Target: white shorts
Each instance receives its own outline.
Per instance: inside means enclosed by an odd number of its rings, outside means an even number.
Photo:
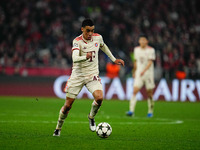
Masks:
[[[148,90],[156,88],[155,87],[154,79],[153,76],[143,76],[141,77],[136,77],[134,80],[134,87],[138,87],[140,90],[143,86],[144,85],[146,86],[144,87]]]
[[[70,79],[72,78],[68,79],[68,80],[66,84],[65,90],[66,94],[67,97],[75,99],[83,87],[83,86],[87,86],[86,87],[90,93],[91,92],[93,95],[93,92],[97,90],[102,90],[103,92],[102,83],[101,85],[101,80],[98,76],[94,76],[96,77],[90,80],[83,80],[83,78],[79,78],[81,79],[79,81],[76,77],[76,79]]]

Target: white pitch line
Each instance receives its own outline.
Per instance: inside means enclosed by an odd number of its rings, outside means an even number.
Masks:
[[[152,118],[143,117],[138,117],[116,116],[106,116],[105,114],[105,118],[108,119],[112,118],[119,119],[126,119],[126,122],[121,121],[119,122],[109,122],[112,124],[118,124],[125,125],[138,124],[142,125],[151,124],[181,124],[184,122],[181,120],[176,120],[164,118],[153,118],[151,119]],[[57,123],[57,121],[40,121],[16,120],[10,121],[12,120],[0,120],[0,123]],[[85,121],[69,121],[66,123],[77,124],[86,124],[89,122]],[[39,117],[37,116],[44,117],[49,117],[49,114],[43,115],[45,114],[31,114],[30,117]],[[27,113],[16,113],[18,114],[13,114],[16,116],[29,116]],[[84,115],[71,115],[74,117],[80,118],[84,118]],[[0,116],[4,116],[8,115],[8,113],[0,113]],[[141,121],[137,121],[138,119],[143,120]],[[152,121],[148,121],[150,120]],[[127,120],[128,119],[130,120]]]
[[[161,122],[143,122],[145,121],[139,122],[109,122],[110,124],[114,124],[127,125],[138,124],[142,125],[151,124],[181,124],[184,122],[180,120],[173,120],[175,121]],[[56,121],[24,121],[14,120],[12,121],[0,120],[0,123],[43,123],[47,124],[51,123],[55,124],[58,122]],[[66,123],[75,124],[88,124],[88,121],[69,121]]]

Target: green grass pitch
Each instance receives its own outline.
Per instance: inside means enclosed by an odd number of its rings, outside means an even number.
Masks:
[[[37,98],[31,97],[6,97],[0,96],[0,150],[35,150],[39,149],[46,150],[52,149],[53,150],[67,149],[72,150],[84,149],[88,150],[101,149],[117,150],[140,149],[162,149],[160,150],[169,149],[184,149],[189,150],[200,149],[200,103],[191,103],[187,102],[183,103],[179,102],[169,102],[157,101],[155,104],[155,113],[153,118],[147,118],[147,101],[139,101],[137,104],[135,117],[129,117],[125,116],[129,103],[128,101],[110,100],[104,100],[104,101],[100,110],[95,118],[97,124],[101,122],[108,122],[112,127],[113,131],[110,137],[106,139],[103,139],[97,136],[96,133],[90,131],[87,116],[90,110],[92,100],[83,99],[75,101],[67,119],[64,124],[60,137],[52,137],[55,128],[59,111],[64,102],[65,101],[55,98],[45,98],[41,97]]]

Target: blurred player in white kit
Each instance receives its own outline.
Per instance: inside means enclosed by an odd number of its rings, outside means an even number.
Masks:
[[[153,90],[155,86],[154,79],[154,66],[153,62],[155,59],[155,52],[154,48],[150,47],[148,44],[148,40],[146,36],[147,35],[141,35],[139,38],[139,46],[135,47],[134,50],[134,56],[135,60],[134,61],[133,75],[134,81],[134,89],[133,94],[130,100],[129,109],[130,110],[126,113],[128,117],[129,116],[134,116],[136,104],[137,102],[136,96],[143,86],[144,84],[146,89],[148,98],[147,97],[148,106],[148,110],[147,117],[153,117],[154,104],[153,97]]]
[[[66,84],[65,90],[66,94],[66,101],[64,105],[61,109],[59,115],[57,125],[55,130],[53,136],[60,136],[61,129],[63,125],[65,119],[66,119],[69,112],[76,97],[84,86],[91,92],[94,98],[89,115],[88,116],[89,122],[89,126],[90,130],[94,132],[96,130],[96,126],[94,118],[98,111],[102,103],[103,99],[103,92],[102,87],[101,80],[99,76],[99,72],[98,53],[100,48],[115,64],[124,65],[124,61],[120,59],[116,59],[112,54],[108,47],[104,42],[102,36],[99,34],[93,32],[95,27],[93,21],[90,19],[86,19],[82,22],[82,26],[81,28],[82,34],[73,40],[72,53],[73,66],[71,75]]]

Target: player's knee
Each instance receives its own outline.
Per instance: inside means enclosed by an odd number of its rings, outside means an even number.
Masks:
[[[148,98],[152,99],[153,97],[151,93],[150,95],[149,93]]]
[[[102,101],[103,99],[103,95],[99,94],[98,96],[97,94],[96,100],[98,101]]]
[[[137,94],[137,92],[134,91],[133,94],[135,97]]]
[[[153,97],[153,91],[149,90],[151,91],[147,91],[147,94],[148,98],[152,99]]]
[[[134,91],[133,94],[134,95],[136,96],[138,92],[139,91]]]
[[[96,101],[102,101],[103,99],[103,93],[99,92],[97,94],[97,92],[93,95]]]
[[[135,87],[134,88],[133,94],[136,96],[140,89],[141,88]]]

